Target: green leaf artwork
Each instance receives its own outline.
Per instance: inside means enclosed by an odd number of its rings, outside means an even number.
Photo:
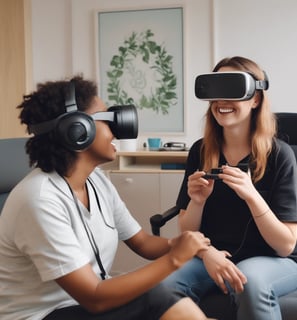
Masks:
[[[110,68],[107,72],[108,82],[107,88],[109,101],[115,104],[121,105],[126,104],[133,104],[140,109],[149,109],[156,113],[168,114],[171,106],[176,105],[177,101],[176,87],[177,83],[177,78],[172,69],[172,56],[168,54],[164,46],[156,43],[153,39],[154,33],[149,29],[144,32],[132,32],[131,36],[124,41],[123,45],[118,48],[118,53],[112,57],[110,64]]]

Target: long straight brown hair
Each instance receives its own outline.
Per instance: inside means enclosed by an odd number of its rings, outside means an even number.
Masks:
[[[276,133],[276,120],[274,114],[271,112],[269,102],[265,91],[260,91],[261,98],[258,106],[252,112],[250,134],[251,151],[250,164],[252,171],[252,179],[254,183],[258,181],[263,177],[267,163],[267,159],[273,147],[273,138]],[[219,157],[223,140],[223,129],[216,121],[211,111],[211,101],[209,107],[206,113],[206,118],[203,141],[201,150],[202,168],[204,171],[208,171],[212,168],[219,166]],[[227,66],[235,69],[236,70],[250,73],[257,80],[265,80],[265,74],[257,64],[253,61],[244,57],[236,56],[229,58],[224,58],[217,64],[213,70],[213,72],[217,72],[220,68]]]

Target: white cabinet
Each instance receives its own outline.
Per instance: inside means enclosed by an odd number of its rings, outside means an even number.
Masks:
[[[108,175],[118,191],[121,197],[126,204],[131,213],[146,231],[151,233],[151,229],[149,220],[152,215],[163,212],[175,204],[178,193],[184,174],[184,170],[161,170],[161,163],[185,163],[188,152],[147,152],[128,152],[123,153],[119,152],[118,158],[107,171]],[[124,243],[120,243],[119,249],[111,272],[115,274],[130,271],[138,267],[147,263],[147,260],[140,258],[129,249]],[[177,219],[174,219],[165,225],[161,230],[161,236],[170,237],[176,236],[178,232],[177,225]]]
[[[110,178],[113,183],[116,187],[121,197],[132,214],[146,231],[150,233],[150,229],[149,216],[160,211],[160,198],[159,173],[110,173]]]

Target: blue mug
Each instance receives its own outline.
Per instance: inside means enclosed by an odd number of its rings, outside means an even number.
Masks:
[[[149,150],[153,151],[154,150],[158,150],[160,149],[162,145],[162,141],[161,138],[149,138],[147,139],[148,141],[148,146]]]
[[[147,141],[149,149],[149,150],[153,151],[154,150],[159,150],[162,146],[162,142],[161,138],[148,138]]]

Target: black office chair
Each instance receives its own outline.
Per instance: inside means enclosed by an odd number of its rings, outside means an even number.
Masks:
[[[1,152],[0,163],[0,213],[1,215],[2,208],[7,197],[14,186],[31,170],[29,166],[29,158],[25,151],[25,144],[28,138],[11,138],[7,139],[0,139],[0,148]]]
[[[202,298],[200,304],[201,309],[210,317],[216,318],[220,320],[236,320],[236,312],[234,303],[231,301],[230,297],[223,294],[218,290],[215,291]],[[297,113],[281,112],[283,113],[276,113],[278,125],[278,137],[288,143],[292,148],[295,154],[297,162]],[[283,320],[296,320],[297,310],[297,291],[296,291],[280,298],[280,304]],[[152,233],[155,235],[160,235],[160,230],[168,221],[177,216],[180,210],[176,205],[161,214],[155,214],[150,219]]]

